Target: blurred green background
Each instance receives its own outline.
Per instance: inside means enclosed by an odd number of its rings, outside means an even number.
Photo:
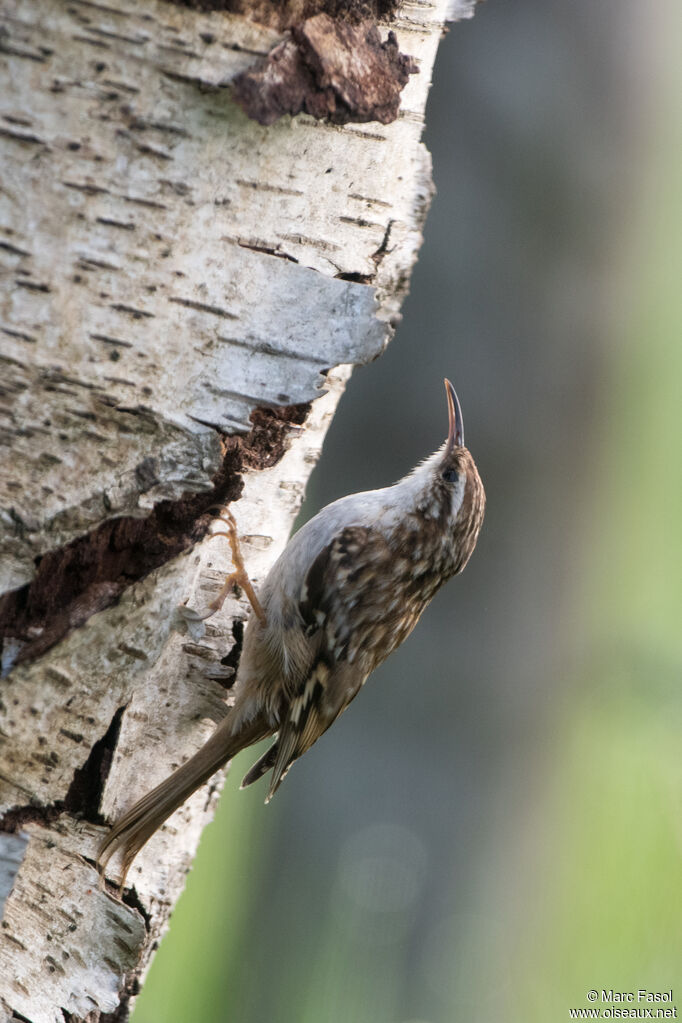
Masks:
[[[440,592],[411,639],[377,673],[347,714],[296,767],[269,808],[259,787],[236,792],[247,758],[235,767],[135,1013],[134,1023],[537,1023],[566,1020],[591,988],[674,990],[682,1014],[682,538],[682,102],[682,7],[677,0],[573,0],[489,0],[470,23],[455,25],[440,49],[425,131],[438,189],[402,325],[384,358],[353,376],[308,491],[305,517],[340,494],[391,483],[440,443],[447,425],[441,377],[453,378],[463,404],[467,438],[486,485],[489,509],[477,550],[465,573]]]

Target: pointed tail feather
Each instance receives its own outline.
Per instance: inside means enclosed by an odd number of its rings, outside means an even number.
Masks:
[[[247,773],[241,783],[240,788],[244,789],[258,780],[273,766],[277,758],[278,752],[278,742],[276,741],[256,762]]]
[[[265,801],[266,805],[280,786],[296,757],[289,754],[288,762],[284,759],[280,746],[279,738],[259,759],[248,772],[242,781],[240,789],[245,788],[258,780],[273,767],[273,774]]]
[[[256,721],[252,722],[235,736],[231,733],[229,717],[218,726],[213,735],[190,760],[179,768],[164,781],[133,805],[114,825],[99,849],[97,860],[99,870],[103,875],[109,861],[117,851],[122,850],[122,861],[120,887],[123,887],[127,873],[135,857],[148,840],[172,813],[177,809],[222,766],[241,750],[269,734],[271,730]]]
[[[282,751],[278,751],[278,756],[273,768],[270,785],[266,796],[265,803],[268,804],[286,777],[291,767],[297,758],[296,756],[290,756],[288,761],[283,758]]]

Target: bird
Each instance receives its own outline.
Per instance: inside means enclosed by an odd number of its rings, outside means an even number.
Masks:
[[[230,707],[210,738],[189,760],[135,804],[113,825],[99,849],[97,864],[103,878],[110,858],[121,851],[121,891],[134,858],[153,834],[186,799],[240,751],[270,736],[275,740],[243,778],[242,789],[271,771],[266,803],[273,797],[293,763],[301,757],[349,706],[371,673],[407,638],[439,587],[464,568],[474,550],[484,517],[485,493],[474,459],[465,445],[461,406],[453,385],[445,378],[449,434],[439,449],[393,486],[349,495],[329,504],[295,532],[265,578],[258,594],[247,588],[254,610],[247,624]],[[221,603],[230,585],[244,578],[233,516],[222,518],[228,525],[237,571],[229,577],[214,608]]]

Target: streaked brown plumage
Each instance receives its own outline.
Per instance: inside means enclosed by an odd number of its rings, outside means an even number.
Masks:
[[[486,496],[472,456],[464,446],[461,410],[453,386],[446,380],[450,430],[445,444],[403,480],[383,490],[354,494],[328,505],[293,536],[268,575],[258,596],[265,616],[252,615],[247,626],[231,708],[210,739],[188,762],[133,806],[114,826],[100,849],[99,862],[102,871],[116,850],[122,850],[122,882],[135,855],[168,816],[217,770],[241,750],[266,737],[276,735],[274,743],[244,777],[243,787],[272,771],[267,799],[271,799],[293,762],[306,752],[352,701],[371,672],[407,637],[438,588],[465,566],[475,546],[483,518]]]

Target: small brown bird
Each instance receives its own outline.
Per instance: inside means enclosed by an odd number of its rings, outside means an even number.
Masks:
[[[232,705],[212,736],[192,758],[137,803],[113,827],[100,848],[98,862],[102,872],[115,851],[122,850],[122,882],[136,854],[164,821],[199,787],[241,750],[275,733],[276,740],[244,777],[243,788],[272,770],[267,802],[278,788],[291,765],[311,747],[353,700],[372,671],[408,636],[440,585],[464,568],[476,544],[484,515],[485,493],[473,459],[465,446],[461,409],[453,385],[445,379],[449,416],[449,435],[441,448],[397,484],[383,489],[351,495],[327,505],[292,537],[265,579],[245,634]]]

